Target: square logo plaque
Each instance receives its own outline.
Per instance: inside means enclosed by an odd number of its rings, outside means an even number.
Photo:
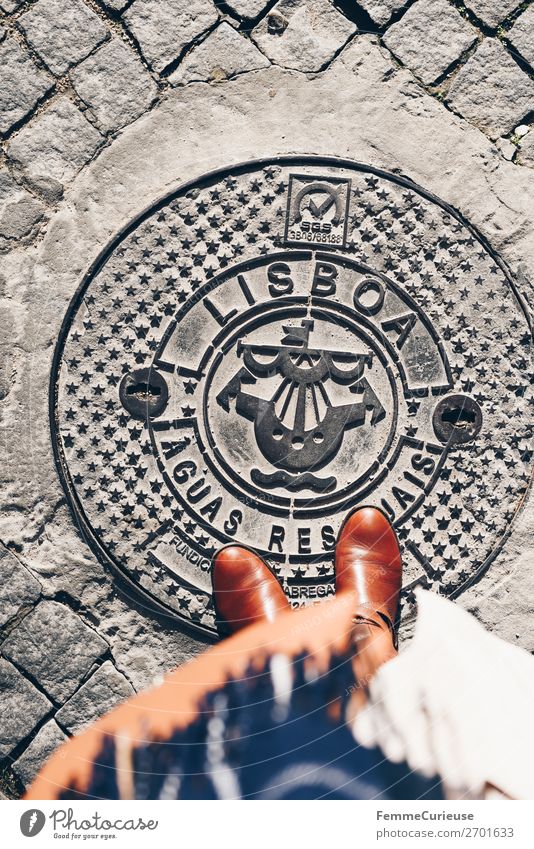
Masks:
[[[325,247],[344,248],[346,243],[350,193],[350,180],[330,177],[291,174],[289,180],[289,185],[284,240],[288,244],[313,244]]]

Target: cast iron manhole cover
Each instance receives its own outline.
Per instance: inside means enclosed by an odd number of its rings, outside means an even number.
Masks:
[[[354,505],[377,504],[393,518],[404,549],[407,596],[416,583],[455,595],[484,570],[502,542],[527,487],[530,332],[526,314],[506,270],[469,225],[435,198],[401,178],[359,165],[308,157],[254,163],[211,175],[165,198],[125,230],[88,274],[69,311],[56,355],[54,436],[59,466],[78,519],[94,548],[163,607],[202,630],[215,631],[209,562],[215,550],[233,539],[256,549],[273,565],[294,605],[316,600],[334,593],[332,549],[342,518]]]

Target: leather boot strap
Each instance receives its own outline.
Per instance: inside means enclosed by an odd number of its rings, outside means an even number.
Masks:
[[[367,624],[373,627],[382,629],[387,628],[391,633],[394,646],[397,649],[397,637],[394,625],[385,607],[384,606],[368,603],[357,605],[353,615],[353,621],[354,625],[361,624]]]

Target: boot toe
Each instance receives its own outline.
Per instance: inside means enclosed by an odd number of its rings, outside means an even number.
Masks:
[[[255,553],[241,546],[231,545],[222,549],[214,558],[212,570],[212,579],[216,609],[223,624],[233,632],[253,623],[266,620],[273,621],[281,613],[291,608],[281,586],[264,561]]]
[[[350,515],[341,529],[338,542],[344,544],[351,543],[368,549],[379,550],[386,547],[398,548],[396,537],[393,529],[387,517],[379,510],[373,507],[365,507],[357,510]]]

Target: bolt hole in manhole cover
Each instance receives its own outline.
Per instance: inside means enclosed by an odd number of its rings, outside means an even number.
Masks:
[[[486,568],[504,540],[527,487],[529,473],[528,428],[530,332],[526,314],[506,270],[468,223],[428,193],[401,178],[359,165],[331,160],[301,158],[256,162],[211,175],[164,198],[125,230],[87,275],[67,315],[56,355],[54,437],[59,467],[76,516],[94,549],[161,607],[205,632],[216,632],[209,563],[215,550],[233,540],[258,550],[274,568],[294,606],[334,595],[333,545],[344,515],[356,505],[376,504],[393,519],[405,554],[405,600],[417,584],[455,596]]]

